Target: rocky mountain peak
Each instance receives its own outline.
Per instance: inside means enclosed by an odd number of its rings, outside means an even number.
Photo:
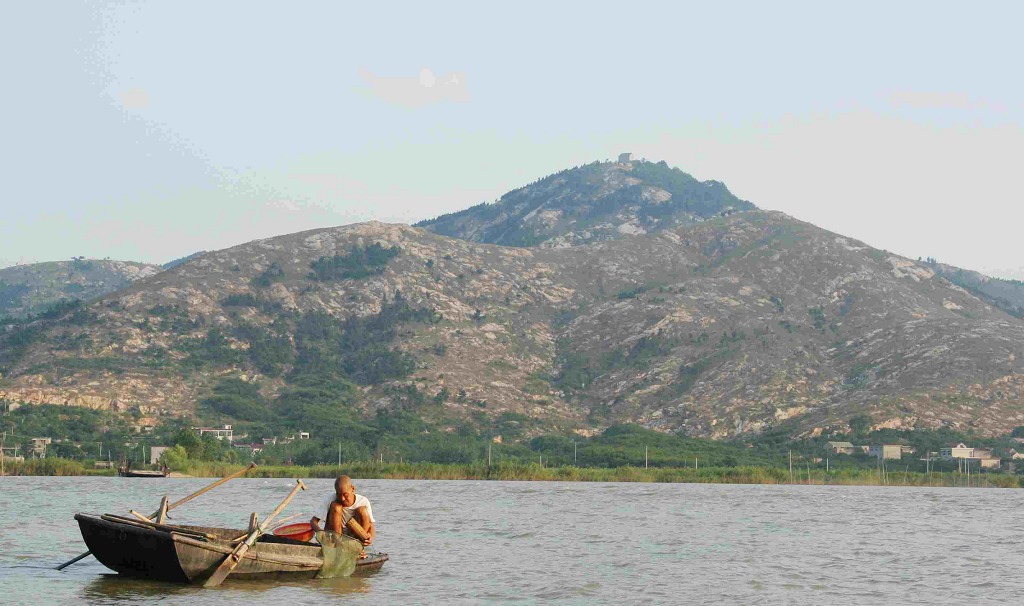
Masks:
[[[695,224],[719,215],[755,209],[754,205],[735,196],[719,181],[699,181],[690,175],[663,162],[651,162],[620,157],[618,162],[596,162],[555,173],[526,186],[509,192],[492,204],[484,204],[416,224],[438,234],[474,241],[521,247],[561,248],[652,233],[675,227]]]

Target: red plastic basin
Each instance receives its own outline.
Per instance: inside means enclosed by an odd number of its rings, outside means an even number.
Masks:
[[[304,523],[298,523],[286,525],[278,528],[272,533],[275,535],[299,541],[306,542],[310,541],[313,537],[315,532],[309,522]]]

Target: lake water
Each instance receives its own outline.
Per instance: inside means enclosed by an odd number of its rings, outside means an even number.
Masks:
[[[379,529],[376,547],[392,556],[382,570],[371,577],[285,583],[230,581],[212,590],[119,578],[90,557],[60,573],[51,568],[86,550],[73,515],[77,512],[125,513],[131,508],[151,513],[165,493],[174,501],[209,483],[209,479],[46,478],[0,478],[0,604],[40,606],[50,604],[325,604],[600,603],[846,604],[1017,603],[1024,592],[1024,532],[1020,507],[1024,491],[995,489],[589,483],[360,480],[355,486],[371,499]],[[295,482],[283,479],[237,479],[173,511],[174,522],[244,528],[253,509],[266,516],[284,497]],[[310,480],[286,512],[313,514],[331,492],[330,480]]]

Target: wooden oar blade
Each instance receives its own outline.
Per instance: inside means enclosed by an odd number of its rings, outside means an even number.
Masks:
[[[270,525],[277,515],[281,513],[299,490],[305,490],[305,486],[301,480],[297,480],[297,484],[289,494],[261,524],[250,532],[244,542],[238,545],[222,562],[211,576],[204,582],[203,587],[207,588],[219,586],[223,581],[239,563],[251,546],[255,544],[259,537]]]
[[[226,557],[211,576],[204,582],[203,587],[208,588],[219,586],[238,564],[247,552],[249,547],[248,543],[241,543],[239,547]]]

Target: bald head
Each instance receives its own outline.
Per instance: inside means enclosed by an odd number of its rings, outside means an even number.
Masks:
[[[351,505],[355,500],[355,490],[353,485],[349,476],[344,475],[337,478],[335,482],[336,500],[346,507]]]

